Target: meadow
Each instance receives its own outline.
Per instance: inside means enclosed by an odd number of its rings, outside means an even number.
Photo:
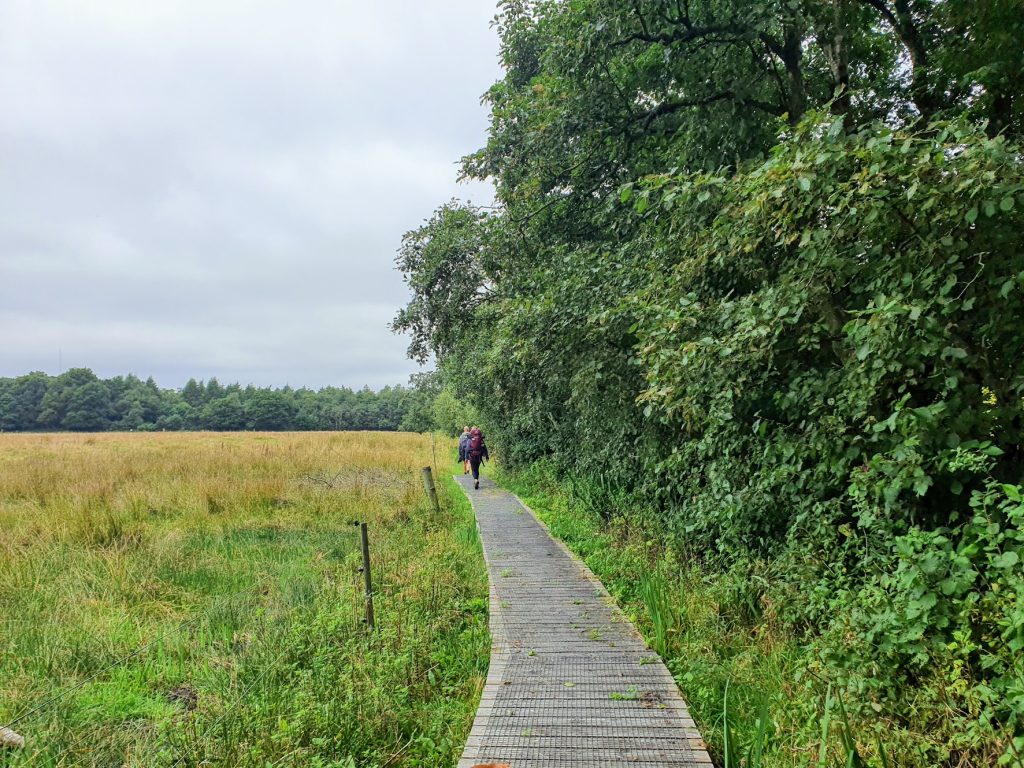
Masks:
[[[159,433],[149,434],[0,435],[0,720],[26,738],[25,749],[0,751],[2,766],[313,766],[337,768],[453,765],[472,721],[488,662],[487,581],[469,504],[448,477],[437,478],[442,512],[434,513],[424,497],[419,468],[433,463],[430,438],[402,433]],[[377,630],[365,625],[357,519],[369,525]]]

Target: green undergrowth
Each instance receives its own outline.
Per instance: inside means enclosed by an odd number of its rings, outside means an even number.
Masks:
[[[857,700],[839,689],[809,633],[800,634],[780,618],[786,607],[773,603],[773,577],[768,563],[751,561],[720,571],[703,564],[701,555],[667,544],[669,537],[654,518],[633,507],[628,514],[603,519],[589,499],[592,489],[582,483],[557,480],[553,472],[537,465],[523,472],[498,471],[497,481],[522,497],[552,532],[588,564],[666,663],[680,687],[716,764],[725,767],[825,766],[842,765],[879,767],[936,765],[935,756],[949,734],[924,732],[912,711],[902,722],[877,715],[870,701]],[[966,754],[963,765],[975,765]]]

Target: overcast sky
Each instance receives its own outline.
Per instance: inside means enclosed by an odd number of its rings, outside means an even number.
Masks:
[[[1,0],[0,5],[0,377],[82,366],[104,377],[130,372],[178,388],[191,376],[265,385],[313,386],[404,383],[417,366],[405,358],[406,339],[392,335],[386,326],[408,295],[392,261],[401,237],[451,196],[489,204],[489,187],[456,183],[458,158],[483,144],[487,117],[479,97],[499,76],[493,0],[27,0]]]

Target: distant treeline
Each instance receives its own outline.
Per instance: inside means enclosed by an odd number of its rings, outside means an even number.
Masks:
[[[143,380],[132,374],[101,380],[89,368],[75,368],[54,377],[38,371],[15,378],[0,378],[0,431],[60,430],[64,431],[191,430],[399,430],[422,431],[432,427],[427,411],[433,398],[421,385],[403,386],[386,387],[376,392],[368,388],[354,390],[343,387],[328,387],[316,391],[309,389],[241,387],[238,383],[223,385],[214,377],[205,382],[192,379],[180,390],[160,388],[152,378]]]

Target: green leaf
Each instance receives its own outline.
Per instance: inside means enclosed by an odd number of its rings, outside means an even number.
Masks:
[[[1001,211],[1005,212],[1009,212],[1014,208],[1015,204],[1015,199],[1012,195],[1008,195],[1003,197],[1001,201],[999,206]]]
[[[1020,559],[1017,552],[1010,550],[1000,554],[992,559],[992,565],[997,568],[1004,569],[1014,568],[1019,563]]]
[[[919,496],[923,496],[932,483],[931,478],[927,476],[924,476],[916,479],[913,485],[913,489],[917,494]]]
[[[799,187],[802,191],[807,192],[811,189],[811,180],[807,177],[800,177],[798,183]]]
[[[975,206],[968,210],[964,217],[968,224],[973,224],[977,220],[979,212],[977,206]]]

